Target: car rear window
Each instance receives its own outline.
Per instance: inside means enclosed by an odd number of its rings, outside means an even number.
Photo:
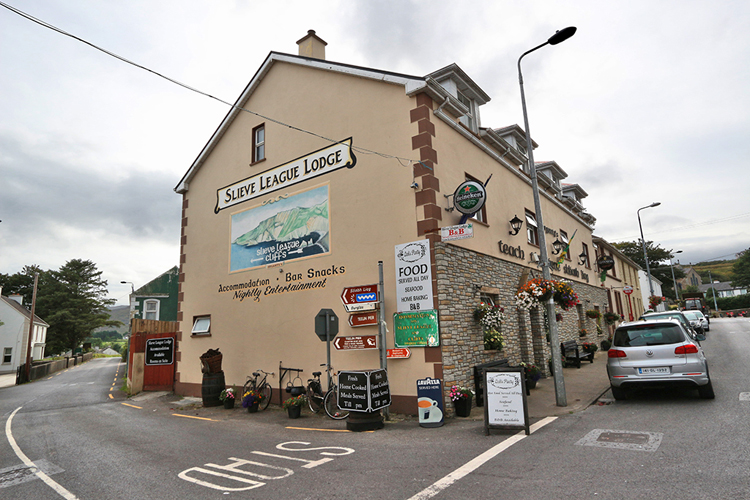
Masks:
[[[652,325],[640,327],[636,326],[616,329],[613,342],[615,347],[630,347],[654,345],[660,345],[680,343],[685,340],[683,333],[678,325]]]

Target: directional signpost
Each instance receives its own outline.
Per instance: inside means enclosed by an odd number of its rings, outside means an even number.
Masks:
[[[378,324],[378,312],[364,312],[362,313],[355,313],[350,315],[348,321],[350,326],[352,327],[373,326]]]
[[[373,311],[377,308],[378,294],[378,284],[350,287],[344,288],[341,297],[342,302],[347,312]]]
[[[338,337],[333,341],[334,347],[338,350],[350,350],[373,349],[377,349],[377,335],[367,335],[365,336],[356,336]]]

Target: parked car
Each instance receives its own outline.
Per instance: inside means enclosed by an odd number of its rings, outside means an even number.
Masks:
[[[699,343],[693,339],[688,330],[678,319],[646,319],[641,321],[624,323],[618,326],[613,337],[613,344],[608,353],[607,371],[613,396],[618,400],[627,399],[630,390],[664,386],[679,386],[697,389],[701,398],[713,399],[714,395],[705,355]]]
[[[692,321],[693,320],[699,321],[702,327],[704,332],[709,332],[709,322],[707,318],[703,314],[703,313],[697,310],[687,310],[682,312]]]
[[[693,339],[699,340],[705,340],[705,334],[699,319],[692,319],[686,315],[687,311],[678,311],[670,311],[654,313],[646,313],[640,317],[641,320],[654,319],[676,319],[684,325]]]

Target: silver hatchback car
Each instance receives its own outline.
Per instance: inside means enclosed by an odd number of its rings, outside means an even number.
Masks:
[[[652,320],[647,319],[639,321],[621,324],[615,331],[611,348],[608,352],[607,370],[613,395],[616,400],[627,399],[630,389],[635,389],[662,386],[680,386],[697,389],[701,398],[708,399],[714,398],[714,393],[710,379],[705,355],[699,343],[693,339],[681,322],[676,319],[666,319]]]

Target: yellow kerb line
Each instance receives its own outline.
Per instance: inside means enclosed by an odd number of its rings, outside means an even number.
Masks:
[[[142,409],[142,407],[137,406],[126,403],[120,403],[123,405],[139,409]]]
[[[173,416],[177,416],[179,417],[195,419],[209,421],[218,421],[213,419],[208,418],[200,417],[186,415],[176,414],[172,414]]]
[[[353,431],[341,429],[321,429],[311,428],[291,427],[284,427],[288,429],[299,430],[315,431],[326,432],[351,432]],[[365,433],[371,433],[375,431],[373,431],[362,431]]]
[[[112,394],[109,394],[109,398],[112,399],[113,399],[113,398]]]

